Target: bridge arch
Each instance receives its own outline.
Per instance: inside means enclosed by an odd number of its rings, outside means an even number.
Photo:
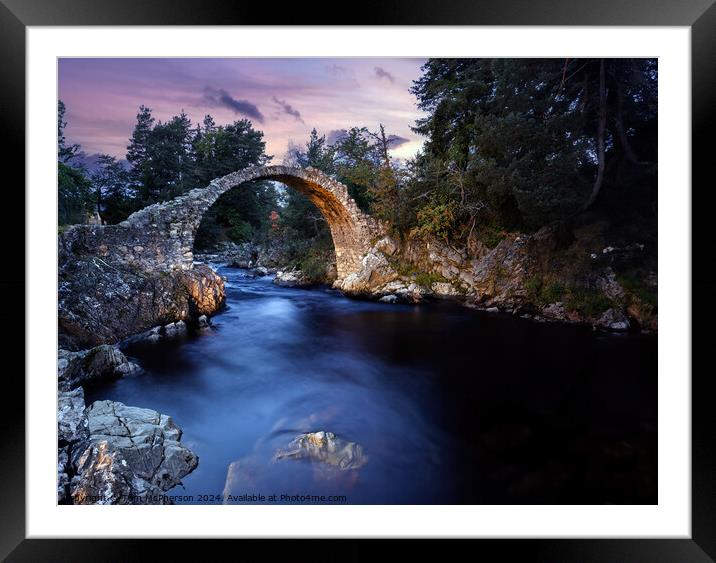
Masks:
[[[255,166],[213,180],[206,188],[198,188],[167,202],[152,205],[134,213],[122,225],[134,228],[155,239],[156,259],[160,268],[169,269],[190,269],[193,264],[194,239],[204,214],[224,193],[243,184],[256,180],[272,180],[280,182],[304,194],[316,206],[326,219],[330,229],[335,249],[338,280],[360,269],[362,260],[379,230],[379,224],[360,210],[355,202],[349,195],[347,187],[315,169],[280,166]]]

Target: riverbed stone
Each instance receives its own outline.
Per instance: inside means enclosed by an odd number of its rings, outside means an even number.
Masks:
[[[358,469],[366,464],[368,460],[361,445],[338,437],[333,432],[319,431],[301,434],[290,442],[287,449],[278,451],[275,456],[275,460],[292,459],[307,459],[311,461],[329,465],[340,470]]]
[[[273,282],[275,284],[284,287],[297,287],[306,286],[311,284],[310,280],[299,270],[293,270],[291,271],[278,271],[275,276]]]

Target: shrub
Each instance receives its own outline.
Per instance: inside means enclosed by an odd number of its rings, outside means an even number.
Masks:
[[[568,309],[575,311],[586,316],[594,316],[605,311],[613,306],[613,302],[601,293],[573,287],[569,289],[569,294],[566,303]]]
[[[544,306],[553,302],[561,301],[566,291],[565,285],[558,281],[553,281],[548,283],[541,277],[535,276],[528,279],[525,283],[528,298],[534,303],[540,306]]]
[[[640,278],[628,276],[618,276],[617,279],[620,285],[631,294],[636,297],[644,304],[654,310],[657,308],[658,299],[657,292],[642,279]]]
[[[420,286],[426,288],[431,288],[432,284],[438,282],[445,281],[444,277],[438,274],[426,272],[418,272],[414,278],[415,283]]]

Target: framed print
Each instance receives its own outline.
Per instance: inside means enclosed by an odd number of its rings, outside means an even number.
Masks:
[[[714,556],[714,449],[708,372],[694,364],[693,344],[707,339],[705,301],[716,284],[700,255],[710,255],[708,189],[692,189],[705,176],[715,84],[712,65],[715,9],[709,0],[650,7],[647,2],[523,6],[521,2],[377,5],[351,21],[340,21],[314,5],[310,14],[268,16],[259,7],[154,3],[150,6],[4,1],[0,7],[6,171],[15,173],[3,227],[8,245],[6,339],[17,338],[24,294],[26,381],[8,376],[8,395],[19,409],[5,424],[2,553],[9,561],[122,559],[134,550],[185,550],[186,545],[153,539],[472,538],[479,550],[540,560],[710,561]]]

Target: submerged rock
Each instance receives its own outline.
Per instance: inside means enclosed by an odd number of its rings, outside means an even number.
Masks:
[[[323,463],[343,470],[360,468],[368,462],[361,445],[354,442],[349,442],[338,437],[332,432],[319,431],[311,433],[305,433],[298,436],[290,443],[287,450],[279,450],[275,456],[275,460],[290,459],[309,459],[310,461]]]
[[[187,327],[185,321],[176,321],[178,322],[168,324],[163,327],[164,336],[169,337],[173,337],[185,335],[187,331]]]
[[[206,315],[202,315],[197,319],[197,324],[199,329],[207,329],[211,327],[211,323]]]
[[[154,497],[180,483],[182,478],[195,469],[198,464],[198,456],[180,443],[182,432],[169,416],[150,409],[127,406],[119,402],[96,401],[87,410],[90,443],[77,462],[77,475],[71,482],[72,499],[77,504],[134,504],[164,502]]]
[[[177,338],[185,336],[188,330],[187,325],[184,321],[179,321],[162,326],[156,326],[149,330],[129,337],[121,343],[123,345],[139,343],[154,343],[167,338]],[[201,329],[204,325],[201,322],[205,322],[208,327],[208,320],[206,315],[201,315],[197,320],[197,324]],[[204,321],[199,320],[203,317]]]

